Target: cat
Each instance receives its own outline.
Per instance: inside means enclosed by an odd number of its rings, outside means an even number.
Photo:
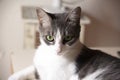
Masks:
[[[21,71],[12,75],[9,79],[10,80],[28,80],[26,79],[35,80],[120,80],[120,59],[117,58],[109,55],[103,52],[98,50],[94,50],[89,48],[80,42],[79,38],[79,34],[81,30],[80,21],[81,13],[81,9],[80,7],[76,7],[76,8],[70,11],[71,12],[52,14],[54,13],[49,13],[40,8],[37,9],[37,14],[40,26],[39,28],[40,32],[40,40],[41,44],[36,51],[33,61],[34,62],[33,66],[28,67],[28,68]]]

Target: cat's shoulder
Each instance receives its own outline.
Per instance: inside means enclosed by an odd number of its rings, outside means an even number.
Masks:
[[[80,55],[93,58],[93,57],[105,59],[111,60],[115,60],[120,61],[120,59],[114,56],[110,55],[110,54],[97,49],[92,49],[85,46],[83,46],[82,51],[81,49]],[[115,54],[114,52],[113,54]]]

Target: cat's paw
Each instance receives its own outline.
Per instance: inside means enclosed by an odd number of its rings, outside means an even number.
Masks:
[[[9,77],[8,80],[24,80],[22,77],[13,75]]]
[[[9,77],[8,80],[37,80],[34,78],[36,77],[32,75],[28,76],[23,76],[17,75],[13,75]]]
[[[20,80],[17,78],[13,77],[9,77],[8,80]]]
[[[13,77],[9,77],[8,80],[20,80],[18,79]]]

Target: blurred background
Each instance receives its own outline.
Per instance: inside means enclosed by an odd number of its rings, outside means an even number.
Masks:
[[[108,54],[115,56],[119,56],[116,54],[120,49],[120,0],[0,0],[0,80],[7,80],[8,77],[15,72],[19,71],[19,70],[23,69],[31,64],[32,64],[32,60],[35,50],[39,44],[39,41],[38,36],[39,38],[38,29],[38,21],[36,15],[36,10],[35,12],[36,7],[40,7],[44,9],[49,12],[56,13],[60,13],[71,10],[77,6],[81,6],[82,10],[82,14],[80,23],[82,28],[82,33],[81,31],[80,38],[81,42],[90,47],[100,49],[104,51],[110,53]]]

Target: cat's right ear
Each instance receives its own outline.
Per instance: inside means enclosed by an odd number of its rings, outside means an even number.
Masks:
[[[37,8],[36,10],[38,19],[40,24],[40,27],[45,28],[47,28],[51,26],[51,17],[46,13],[48,12],[46,12],[42,9],[41,8]]]

